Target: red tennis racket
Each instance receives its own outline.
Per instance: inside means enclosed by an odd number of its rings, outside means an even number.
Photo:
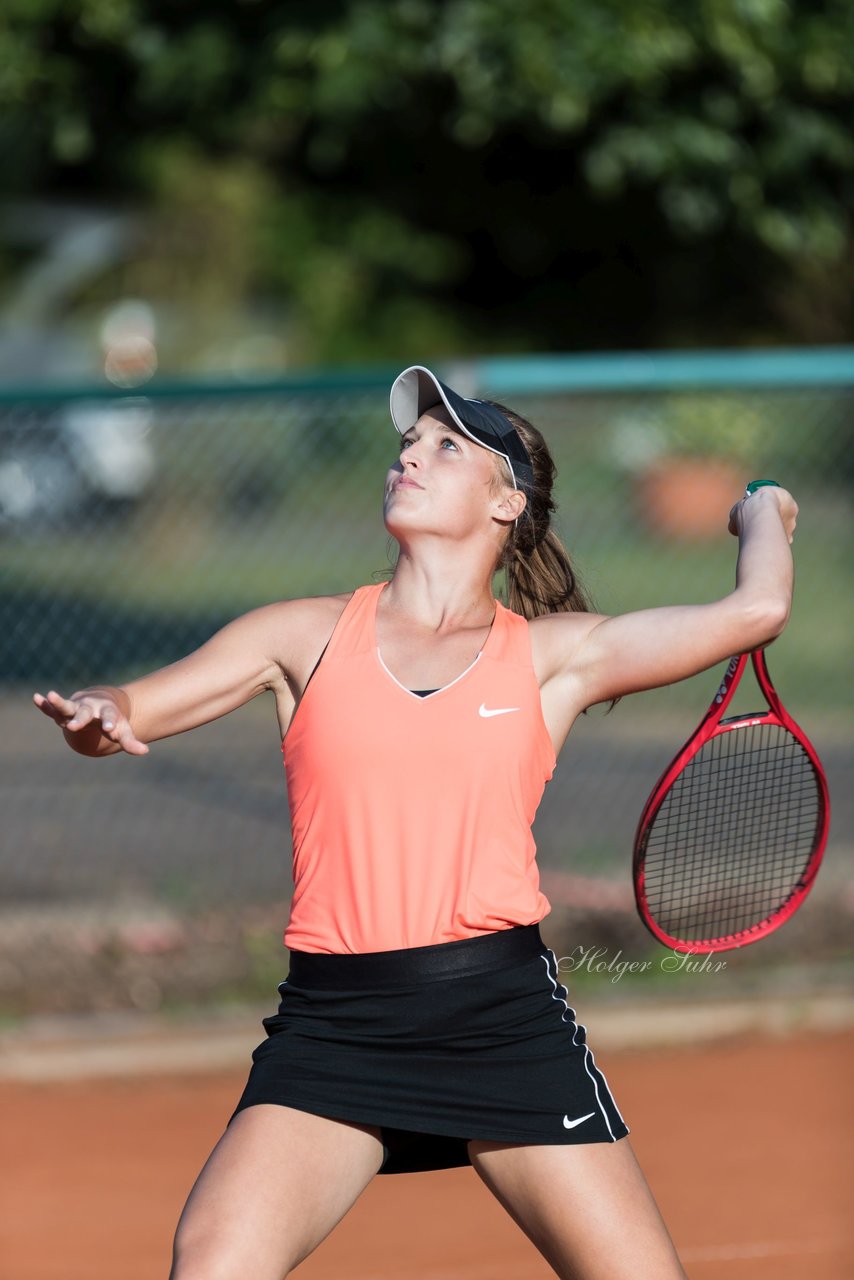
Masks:
[[[635,839],[633,869],[636,902],[641,919],[659,941],[676,950],[703,953],[736,948],[761,939],[782,925],[801,906],[816,876],[826,844],[829,824],[829,797],[824,771],[812,744],[785,709],[770,679],[762,650],[732,658],[704,719],[661,776],[644,807]],[[769,709],[723,719],[749,658]]]

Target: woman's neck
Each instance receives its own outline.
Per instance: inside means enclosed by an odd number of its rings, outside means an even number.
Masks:
[[[473,566],[469,556],[467,565],[454,565],[450,557],[431,563],[421,558],[416,560],[401,550],[393,576],[382,596],[384,610],[405,614],[437,632],[450,628],[487,626],[491,623],[495,610],[495,600],[492,590],[492,573],[479,566]]]

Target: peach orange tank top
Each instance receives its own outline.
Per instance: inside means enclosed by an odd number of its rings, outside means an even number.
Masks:
[[[526,620],[496,603],[496,614],[484,647],[470,667],[449,685],[423,698],[403,687],[384,666],[376,641],[375,617],[382,584],[359,587],[345,607],[291,722],[283,747],[293,834],[294,892],[285,942],[290,949],[331,953],[361,953],[446,942],[541,920],[551,908],[540,890],[531,825],[546,784],[555,769],[555,753],[543,718]]]

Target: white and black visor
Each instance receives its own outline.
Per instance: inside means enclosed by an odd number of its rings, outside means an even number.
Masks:
[[[393,423],[401,435],[408,431],[427,410],[439,403],[443,404],[459,429],[476,443],[503,457],[507,463],[515,486],[531,498],[533,491],[533,469],[530,457],[517,430],[506,416],[494,406],[477,399],[466,399],[441,382],[433,373],[423,366],[412,366],[403,371],[393,383],[390,395],[390,410]]]

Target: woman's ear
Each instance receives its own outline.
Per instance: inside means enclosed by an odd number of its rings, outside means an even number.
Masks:
[[[497,518],[510,522],[515,521],[524,511],[526,504],[526,497],[520,490],[505,490],[495,501],[495,513]]]

